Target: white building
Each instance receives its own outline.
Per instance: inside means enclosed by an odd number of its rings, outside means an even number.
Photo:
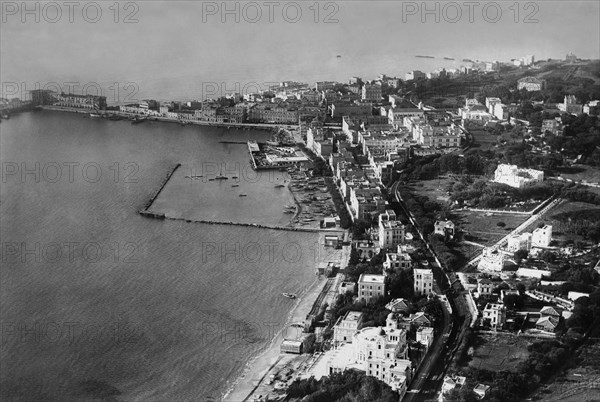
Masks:
[[[393,210],[386,210],[385,212],[379,215],[379,245],[381,249],[386,249],[398,246],[404,242],[404,226],[401,222],[396,220],[396,216]]]
[[[385,275],[369,274],[361,274],[358,281],[358,296],[359,300],[369,303],[377,298],[385,295]]]
[[[528,251],[531,249],[532,241],[532,234],[527,232],[523,233],[510,236],[507,240],[507,251],[514,253],[519,250],[524,250]]]
[[[552,225],[544,225],[542,228],[538,228],[533,231],[531,243],[533,247],[548,247],[551,241],[552,235]]]
[[[505,184],[517,188],[521,188],[534,183],[542,182],[544,178],[544,173],[542,171],[531,169],[522,169],[517,167],[517,165],[499,164],[495,172],[494,182]]]
[[[481,258],[478,264],[478,269],[482,270],[493,271],[502,271],[504,264],[504,260],[505,256],[503,252],[497,249],[489,247],[483,249]]]
[[[501,329],[506,321],[506,311],[504,305],[501,304],[487,303],[483,311],[483,319],[489,319],[492,329]]]
[[[422,295],[426,295],[433,292],[433,282],[434,280],[433,275],[433,271],[430,269],[414,268],[414,292],[415,296]]]
[[[339,317],[334,327],[333,340],[336,344],[343,343],[352,342],[353,335],[357,332],[359,328],[362,323],[362,312],[348,311],[344,317]]]
[[[349,369],[363,370],[367,375],[375,377],[389,385],[395,391],[399,393],[402,398],[412,377],[412,363],[407,358],[408,347],[406,341],[406,330],[378,327],[368,327],[357,331],[353,336],[351,344],[347,344],[337,349],[326,352],[325,357],[327,374],[339,373]]]
[[[416,333],[416,341],[419,342],[424,345],[428,348],[430,347],[433,341],[434,335],[434,329],[431,327],[419,327]]]
[[[402,251],[401,246],[398,246],[398,251],[395,253],[386,253],[386,258],[383,264],[384,272],[388,270],[407,269],[412,267],[412,260],[407,252]]]

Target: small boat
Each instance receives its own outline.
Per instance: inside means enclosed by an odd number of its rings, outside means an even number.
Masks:
[[[88,115],[92,118],[99,118],[103,116],[97,113],[91,113]]]
[[[337,58],[341,58],[342,56],[341,55],[337,55]]]
[[[246,194],[240,194],[239,197],[245,197],[248,195]]]
[[[282,293],[283,296],[291,299],[295,299],[296,297],[296,295],[295,294],[287,293],[283,292],[285,293]]]
[[[281,188],[286,186],[282,184],[278,184],[274,186],[276,187],[274,188]]]
[[[218,176],[217,177],[216,175],[215,180],[228,180],[228,177],[220,175]]]
[[[233,184],[232,187],[239,187],[239,184]]]
[[[139,124],[145,122],[146,120],[145,118],[141,118],[139,119],[135,119],[130,123],[133,124]]]

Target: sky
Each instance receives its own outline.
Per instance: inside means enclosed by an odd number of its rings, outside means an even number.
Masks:
[[[357,1],[214,1],[120,1],[117,6],[111,1],[75,2],[69,7],[64,1],[50,2],[1,2],[0,39],[0,75],[3,97],[38,87],[58,86],[66,92],[76,92],[99,84],[110,103],[121,103],[135,97],[199,99],[219,88],[231,91],[237,88],[265,87],[271,82],[294,80],[310,82],[329,79],[344,81],[355,75],[371,80],[381,73],[402,77],[411,69],[432,70],[450,64],[441,57],[454,57],[456,66],[464,59],[505,61],[531,54],[537,59],[562,58],[571,51],[581,58],[600,59],[600,1],[520,1],[474,2],[471,11],[467,2]],[[436,60],[415,58],[414,55],[432,55]]]

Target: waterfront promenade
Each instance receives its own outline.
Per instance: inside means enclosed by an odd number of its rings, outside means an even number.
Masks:
[[[285,128],[290,130],[294,130],[298,128],[298,125],[288,124],[264,123],[243,123],[221,122],[213,122],[198,120],[183,120],[164,117],[154,116],[150,117],[129,113],[117,111],[103,111],[99,112],[92,109],[84,109],[44,105],[39,107],[40,109],[47,110],[78,113],[81,114],[99,113],[101,117],[119,116],[128,119],[132,117],[141,117],[147,120],[146,122],[156,121],[181,124],[188,125],[188,124],[205,126],[230,128],[253,129],[262,129],[269,130],[281,128]]]

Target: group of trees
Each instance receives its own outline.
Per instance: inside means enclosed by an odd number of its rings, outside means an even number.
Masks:
[[[335,373],[317,380],[313,377],[301,380],[296,380],[287,388],[287,398],[302,398],[302,402],[358,402],[362,401],[379,402],[398,402],[399,395],[383,382],[362,372],[354,370],[347,370],[342,373]]]
[[[455,153],[446,154],[439,156],[435,155],[412,159],[403,166],[404,172],[402,177],[406,180],[429,180],[437,178],[439,175],[449,173],[475,175],[487,175],[492,173],[495,169],[495,158],[493,153],[487,151],[471,150],[462,156]]]

